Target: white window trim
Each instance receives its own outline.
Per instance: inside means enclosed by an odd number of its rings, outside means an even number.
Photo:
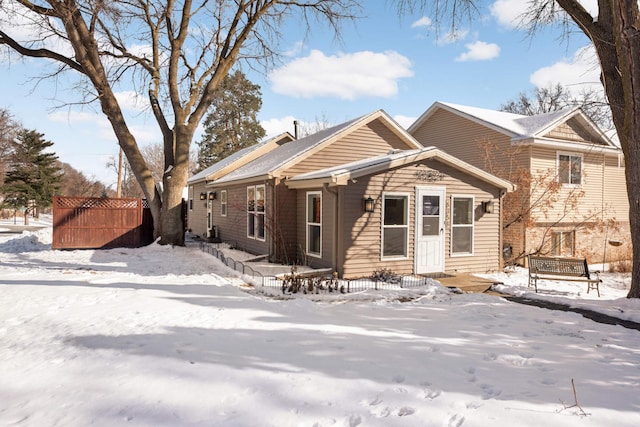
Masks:
[[[222,190],[220,191],[221,195],[220,197],[221,203],[221,217],[227,217],[228,211],[228,201],[227,196],[228,198],[227,190]],[[225,209],[223,210],[222,208],[224,205]]]
[[[266,239],[266,188],[264,184],[259,185],[253,185],[247,186],[245,203],[248,203],[249,197],[248,195],[250,190],[253,189],[254,193],[254,211],[249,211],[247,206],[247,211],[246,232],[247,238],[250,239],[264,242]],[[262,213],[256,210],[257,204],[257,192],[260,187],[263,191],[263,195],[264,199],[263,201],[265,205],[265,209]],[[263,237],[259,237],[257,230],[259,222],[257,219],[259,215],[263,216],[263,225],[265,228]],[[249,217],[253,212],[254,218],[254,234],[253,236],[249,234]]]
[[[322,258],[322,248],[323,244],[322,233],[323,232],[322,228],[323,213],[322,215],[323,204],[322,191],[306,191],[305,212],[305,233],[306,239],[305,250],[305,254],[311,257],[318,258]],[[320,223],[309,222],[309,196],[313,195],[318,195],[320,199]],[[310,238],[309,227],[310,225],[314,226],[318,226],[320,230],[320,242],[319,253],[315,253],[310,251]]]
[[[571,152],[567,152],[558,151],[556,154],[556,171],[557,181],[560,182],[560,156],[576,157],[580,158],[581,167],[580,176],[580,183],[561,183],[563,187],[579,187],[583,185],[584,179],[584,157],[582,153]]]
[[[404,260],[409,259],[409,243],[410,237],[409,233],[410,231],[409,226],[411,203],[411,193],[386,192],[382,192],[382,202],[380,222],[381,229],[380,244],[380,249],[381,261],[400,260]],[[384,256],[384,230],[387,228],[406,228],[406,239],[405,255]],[[385,202],[386,197],[402,197],[406,198],[406,212],[405,225],[393,225],[387,226],[384,224]]]
[[[475,211],[476,207],[475,200],[475,196],[463,194],[453,194],[450,198],[450,245],[449,252],[451,257],[463,257],[474,256],[475,246]],[[471,216],[472,214],[471,224],[456,225],[454,222],[454,199],[471,199]],[[454,245],[453,244],[454,237],[453,236],[455,228],[467,228],[471,227],[471,252],[454,252],[453,249]]]

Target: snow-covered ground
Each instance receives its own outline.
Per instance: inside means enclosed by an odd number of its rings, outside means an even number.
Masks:
[[[50,251],[51,230],[18,234],[0,234],[0,426],[361,426],[640,426],[640,331],[592,322],[578,314],[526,306],[485,294],[455,294],[438,284],[418,290],[371,291],[339,296],[274,298],[245,285],[246,280],[197,248],[151,246],[138,249]],[[526,288],[526,269],[496,276],[503,282],[502,291],[582,306],[640,322],[640,301],[625,299],[629,277],[604,273],[601,298],[586,292],[586,284],[544,283],[537,297]]]

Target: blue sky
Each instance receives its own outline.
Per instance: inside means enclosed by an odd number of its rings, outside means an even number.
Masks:
[[[342,41],[336,41],[328,28],[317,24],[307,36],[299,25],[292,23],[283,29],[284,39],[280,49],[285,54],[281,62],[267,73],[258,73],[245,69],[250,79],[261,86],[263,105],[259,117],[269,136],[287,130],[292,132],[294,118],[307,127],[318,121],[336,124],[382,108],[406,128],[435,101],[442,101],[494,109],[525,91],[555,83],[568,85],[575,90],[598,84],[598,68],[586,37],[577,31],[566,41],[557,28],[550,28],[531,38],[516,28],[517,17],[527,2],[520,0],[483,1],[478,19],[459,28],[454,36],[446,32],[447,26],[437,32],[430,15],[421,13],[399,17],[391,1],[366,1],[365,17],[343,27]],[[36,86],[32,77],[38,76],[43,63],[36,60],[10,62],[6,56],[0,56],[0,107],[8,108],[25,127],[44,133],[61,160],[108,185],[115,184],[116,176],[105,164],[118,154],[116,139],[98,107],[68,106],[62,109],[52,109],[63,101],[80,101],[70,81],[43,81]],[[160,135],[152,118],[144,112],[145,101],[137,102],[138,96],[133,91],[118,93],[131,118],[131,127],[141,145],[160,141]],[[588,9],[595,10],[595,0],[583,2]]]

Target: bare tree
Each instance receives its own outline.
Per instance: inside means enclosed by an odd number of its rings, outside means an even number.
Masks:
[[[613,129],[613,124],[611,115],[611,111],[602,93],[595,90],[589,89],[584,90],[577,94],[574,94],[565,87],[559,84],[536,88],[530,92],[532,93],[522,92],[515,98],[501,105],[499,110],[530,116],[556,111],[570,107],[580,107],[602,130],[609,131]]]
[[[63,172],[58,194],[65,196],[86,197],[101,197],[105,190],[103,184],[97,180],[88,178],[81,172],[77,170],[67,163],[59,162],[59,167]]]
[[[119,0],[109,1],[53,0],[2,0],[0,7],[10,18],[0,23],[0,43],[23,56],[46,58],[59,66],[51,72],[51,77],[68,70],[78,72],[88,100],[97,102],[110,123],[135,176],[149,203],[154,220],[154,228],[161,244],[184,245],[184,237],[181,210],[182,190],[188,178],[190,146],[197,126],[211,104],[216,89],[235,63],[240,60],[249,60],[253,66],[260,64],[266,65],[274,56],[283,22],[297,14],[302,22],[310,23],[312,19],[325,19],[336,31],[344,19],[353,18],[359,0],[240,0],[232,1]],[[115,92],[127,81],[135,81],[138,93],[146,93],[152,113],[162,133],[164,158],[161,195],[157,191],[156,180],[131,131]],[[28,22],[31,28],[36,27],[31,40],[23,41],[19,22]]]
[[[627,190],[630,209],[629,213],[633,258],[631,285],[628,298],[640,298],[640,154],[640,79],[640,12],[638,0],[597,0],[598,10],[597,16],[592,16],[579,0],[532,0],[527,2],[528,8],[521,18],[521,26],[527,29],[531,35],[535,35],[538,30],[549,25],[560,25],[566,35],[577,26],[593,43],[601,68],[601,81],[611,109],[613,121],[624,155]],[[442,23],[446,16],[455,30],[462,19],[475,19],[481,0],[397,0],[401,13],[418,8],[431,7],[437,23]]]

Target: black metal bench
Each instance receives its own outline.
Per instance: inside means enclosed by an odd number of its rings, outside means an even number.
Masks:
[[[589,271],[586,259],[570,258],[548,257],[528,255],[529,277],[529,287],[533,284],[537,294],[538,290],[537,281],[542,279],[551,280],[578,281],[587,283],[587,293],[594,288],[597,292],[599,298],[600,297],[599,286],[601,282],[598,271]],[[592,274],[595,276],[593,279]]]

